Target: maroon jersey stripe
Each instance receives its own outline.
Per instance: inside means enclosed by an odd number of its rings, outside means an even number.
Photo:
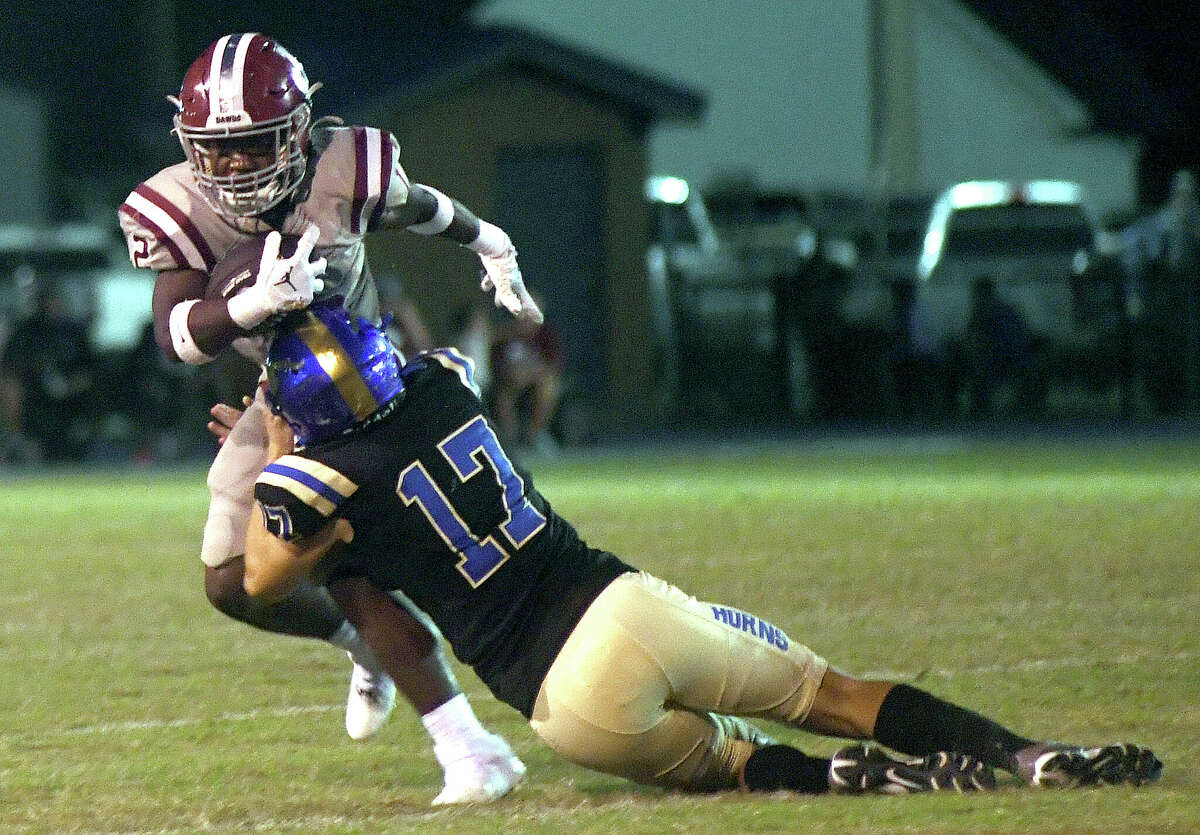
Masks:
[[[216,259],[211,248],[201,232],[187,215],[177,206],[169,200],[143,183],[135,189],[137,193],[162,210],[171,217],[199,252],[205,263],[205,270],[210,273],[217,259]],[[186,259],[182,263],[186,265]]]
[[[393,145],[388,132],[380,131],[381,137],[380,187],[377,201],[371,213],[368,225],[368,231],[377,227],[386,207],[386,200],[392,174],[393,156]]]
[[[362,210],[368,194],[368,184],[367,180],[368,172],[366,128],[354,127],[355,149],[355,174],[354,197],[352,202],[350,215],[351,232],[357,234],[361,233],[361,218]]]
[[[166,233],[159,225],[125,202],[119,207],[118,211],[136,220],[141,226],[153,230],[158,241],[168,249],[179,268],[190,268],[188,261],[180,248]]]

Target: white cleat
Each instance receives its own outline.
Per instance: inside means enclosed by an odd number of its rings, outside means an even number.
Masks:
[[[345,723],[347,734],[354,740],[366,740],[373,736],[381,729],[393,710],[396,699],[396,687],[391,678],[384,672],[371,670],[356,663],[353,669],[346,708]]]
[[[451,760],[438,757],[444,768],[444,787],[431,803],[435,806],[492,802],[509,794],[524,778],[527,768],[500,736],[489,735],[476,747]]]

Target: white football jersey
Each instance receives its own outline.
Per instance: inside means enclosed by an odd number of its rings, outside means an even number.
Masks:
[[[328,265],[320,297],[344,295],[346,309],[377,322],[380,314],[378,295],[366,264],[364,235],[376,228],[386,208],[406,202],[409,183],[399,160],[399,145],[391,134],[375,127],[318,125],[313,128],[308,173],[293,197],[280,232],[299,235],[309,223],[317,223],[321,233],[312,257],[327,257]],[[117,210],[133,266],[158,271],[189,268],[208,273],[233,244],[269,230],[266,226],[250,218],[246,230],[236,228],[218,214],[202,198],[188,163],[182,162],[162,170],[135,188]]]

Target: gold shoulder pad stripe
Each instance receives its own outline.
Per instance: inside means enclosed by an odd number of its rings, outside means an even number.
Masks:
[[[357,490],[357,485],[337,471],[321,463],[296,455],[284,455],[266,467],[257,480],[262,483],[274,485],[286,490],[327,518],[333,514],[339,506]]]

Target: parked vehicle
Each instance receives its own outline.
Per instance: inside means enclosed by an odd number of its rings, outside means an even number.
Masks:
[[[815,269],[809,271],[796,305],[802,320],[812,374],[816,382],[816,406],[821,417],[834,421],[872,421],[889,418],[899,412],[897,376],[901,350],[904,300],[913,283],[921,244],[935,194],[894,194],[882,200],[870,200],[860,194],[816,189],[804,194],[806,216],[816,229]]]
[[[1025,370],[1031,408],[1039,408],[1051,383],[1063,381],[1102,382],[1121,372],[1125,300],[1117,261],[1105,249],[1100,226],[1086,205],[1080,186],[1068,181],[1039,180],[1025,182],[977,181],[960,183],[943,192],[933,206],[917,266],[912,315],[914,344],[940,361],[941,373],[948,375],[947,395],[958,399],[967,370],[964,350],[971,338],[972,300],[985,283],[993,285],[996,298],[1013,309],[1028,332],[1031,357]]]
[[[680,178],[659,176],[648,179],[645,194],[650,214],[651,236],[647,256],[651,308],[659,358],[660,394],[664,408],[677,414],[725,412],[731,417],[784,404],[802,416],[812,410],[814,391],[803,336],[789,300],[795,295],[790,290],[814,261],[815,241],[812,231],[787,201],[755,194],[734,213],[723,205],[721,227],[714,223],[703,197]]]
[[[96,350],[103,351],[128,349],[136,342],[142,325],[151,318],[149,307],[153,281],[128,265],[123,247],[112,229],[88,224],[65,224],[50,226],[0,224],[0,323],[17,319],[30,311],[33,288],[39,282],[50,281],[61,287],[69,316],[90,325],[89,333]]]
[[[848,224],[841,235],[853,246],[854,256],[850,265],[851,278],[839,304],[840,313],[847,322],[860,326],[866,325],[888,329],[895,326],[895,296],[899,285],[913,285],[917,279],[917,267],[936,194],[894,194],[876,204],[865,203],[852,226]]]

